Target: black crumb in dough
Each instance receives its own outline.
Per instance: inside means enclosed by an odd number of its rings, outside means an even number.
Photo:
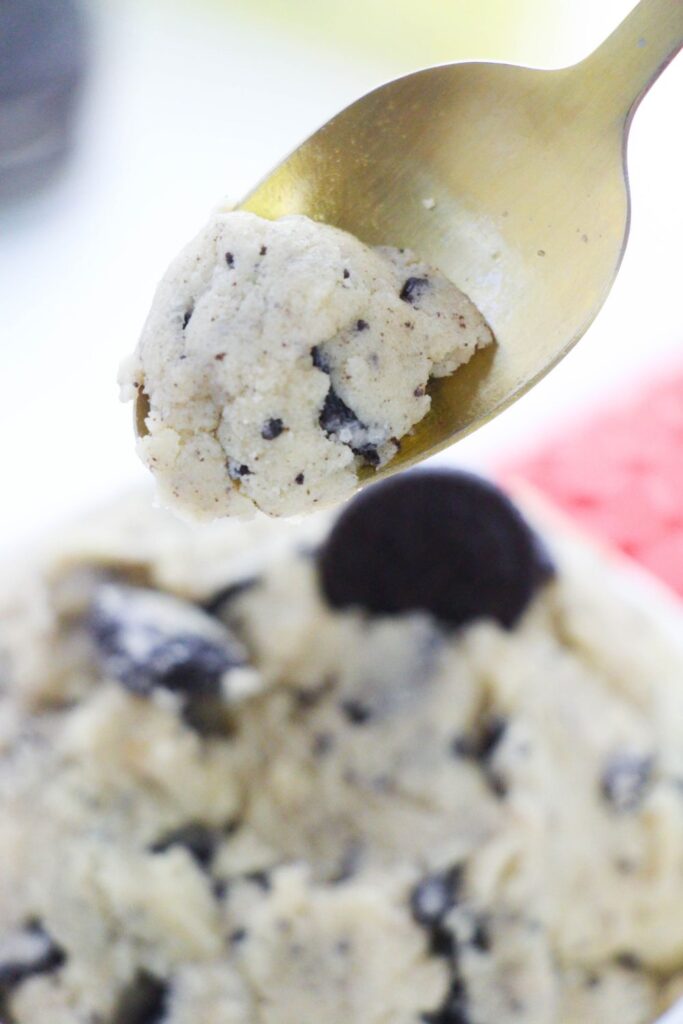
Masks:
[[[453,752],[459,756],[483,762],[488,762],[494,753],[496,748],[506,732],[508,724],[506,719],[498,715],[489,715],[480,722],[477,728],[467,735],[457,737],[453,743]]]
[[[183,318],[182,326],[183,330],[186,328],[191,318],[194,311],[194,307],[190,306],[185,312]]]
[[[496,486],[473,474],[444,470],[420,470],[399,476],[366,489],[339,516],[317,558],[324,596],[333,607],[359,607],[376,614],[395,614],[415,610],[427,610],[442,622],[455,628],[476,619],[492,618],[508,629],[516,623],[539,587],[554,571],[539,539],[509,499]]]
[[[640,958],[634,952],[625,951],[615,956],[615,963],[624,970],[634,972],[642,970],[643,964]]]
[[[311,357],[314,367],[325,373],[329,373],[330,371],[329,364],[320,350],[319,346],[313,346],[311,350]]]
[[[413,306],[417,304],[422,296],[430,287],[430,283],[427,278],[413,277],[409,277],[405,282],[400,293],[400,299]]]
[[[358,319],[356,323],[356,331],[361,332],[367,330],[369,326],[368,322],[362,319]]]
[[[367,465],[374,467],[378,466],[380,462],[380,456],[376,446],[372,444],[366,444],[352,448],[355,454],[361,457]]]
[[[8,992],[30,977],[58,970],[67,961],[63,951],[54,941],[39,922],[33,920],[17,936],[18,943],[16,956],[10,955],[8,959],[0,961],[0,1007]],[[22,936],[27,943],[30,953],[20,952]]]
[[[282,419],[278,418],[271,418],[266,420],[261,429],[261,437],[265,440],[274,440],[282,434],[285,428]]]
[[[319,424],[327,436],[339,436],[347,432],[352,435],[359,435],[368,430],[366,426],[346,404],[331,386],[327,393],[319,418]],[[377,466],[380,460],[376,445],[369,443],[356,443],[343,441],[349,444],[353,452],[363,458],[368,465]]]
[[[225,257],[226,263],[229,268],[234,268],[234,255],[230,252],[226,252]]]
[[[619,813],[625,813],[637,810],[641,805],[647,794],[652,780],[653,758],[627,752],[620,752],[613,755],[608,761],[603,771],[600,784],[602,796],[612,809]]]
[[[331,386],[325,398],[319,421],[320,425],[327,434],[339,434],[345,427],[358,428],[363,426],[358,418],[334,390]]]
[[[250,872],[244,874],[243,878],[247,881],[255,885],[264,892],[270,891],[272,887],[272,883],[268,872],[264,870],[258,870]]]
[[[508,726],[507,720],[501,716],[491,714],[484,717],[470,733],[456,737],[452,744],[452,751],[458,757],[467,758],[477,762],[483,771],[486,782],[494,794],[501,798],[506,797],[508,790],[507,783],[500,773],[493,768],[491,762],[501,741],[506,733]]]
[[[340,706],[344,714],[350,723],[354,725],[362,725],[367,723],[372,717],[372,710],[365,704],[361,701],[356,699],[348,699],[341,702]]]
[[[295,479],[295,483],[298,485],[303,485],[305,480],[305,476],[303,472],[301,472],[296,475]]]
[[[188,699],[220,696],[222,677],[228,670],[246,664],[242,648],[227,627],[195,606],[158,591],[107,582],[99,588],[92,603],[88,624],[103,672],[139,696],[147,696],[158,686],[175,692]]]
[[[144,970],[139,972],[122,994],[110,1024],[161,1024],[165,1016],[169,993],[168,985],[162,980]]]
[[[492,943],[490,931],[487,923],[483,918],[479,918],[476,922],[471,939],[471,945],[481,952],[485,953],[490,951]]]
[[[230,603],[237,598],[250,590],[259,583],[259,576],[249,576],[239,580],[231,582],[215,593],[203,603],[202,607],[208,614],[220,616],[221,612],[225,610]]]
[[[249,466],[231,458],[227,459],[227,468],[229,477],[233,480],[239,480],[245,476],[252,475]]]
[[[350,271],[349,270],[345,268],[343,271],[343,278],[345,279],[349,279],[350,275]]]
[[[268,246],[262,245],[260,249],[260,255],[264,257],[267,253],[267,247]]]
[[[205,870],[209,869],[221,837],[221,832],[214,827],[198,822],[191,822],[165,835],[150,846],[150,853],[163,853],[174,847],[180,847],[188,851],[198,866]]]
[[[423,927],[431,929],[441,925],[448,912],[455,906],[462,881],[462,867],[459,865],[447,871],[426,876],[413,889],[410,896],[410,906],[412,915],[415,921]]]
[[[424,1024],[472,1024],[467,1011],[467,1001],[465,988],[461,980],[457,978],[451,982],[446,999],[440,1008],[435,1011],[423,1013],[421,1019]]]
[[[358,872],[363,860],[364,850],[363,844],[357,841],[351,841],[343,851],[339,860],[336,871],[329,877],[329,882],[333,885],[340,885],[352,879]]]

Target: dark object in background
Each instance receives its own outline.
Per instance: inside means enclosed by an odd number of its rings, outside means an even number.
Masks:
[[[0,200],[26,195],[46,183],[61,164],[70,148],[78,88],[85,73],[86,41],[83,19],[75,0],[0,0]]]

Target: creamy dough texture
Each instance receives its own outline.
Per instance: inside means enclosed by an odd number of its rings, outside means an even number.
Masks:
[[[270,222],[247,212],[218,213],[172,263],[159,287],[135,354],[121,370],[122,398],[137,400],[143,436],[138,442],[139,453],[156,478],[162,501],[190,519],[207,520],[247,512],[256,506],[270,515],[289,515],[336,503],[355,489],[361,466],[380,467],[394,458],[404,437],[429,411],[428,381],[451,373],[494,339],[478,310],[454,284],[407,250],[367,247],[350,234],[298,215]]]
[[[512,630],[481,619],[455,631],[440,626],[426,610],[389,617],[331,608],[321,592],[313,549],[329,528],[325,518],[288,530],[272,521],[217,524],[199,534],[135,498],[60,540],[60,549],[12,587],[3,609],[0,716],[0,1019],[11,1024],[647,1024],[683,989],[683,654],[633,587],[592,552],[556,536],[549,540],[557,575],[538,590]]]

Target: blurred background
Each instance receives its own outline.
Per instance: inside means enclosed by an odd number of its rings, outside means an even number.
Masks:
[[[156,283],[175,251],[197,231],[214,205],[225,197],[237,201],[271,166],[338,109],[383,80],[430,63],[458,59],[494,59],[552,67],[575,62],[595,47],[635,5],[629,0],[344,0],[123,0],[85,0],[78,6],[65,0],[44,0],[38,17],[27,18],[34,0],[2,0],[0,7],[0,283],[0,420],[4,473],[0,511],[0,545],[9,550],[81,509],[147,476],[134,456],[130,409],[117,404],[117,362],[134,347]],[[564,416],[579,416],[584,408],[681,356],[681,113],[683,60],[676,62],[646,98],[635,121],[630,146],[633,217],[631,241],[619,279],[601,315],[579,346],[545,382],[499,419],[459,445],[447,458],[481,464],[505,458]]]

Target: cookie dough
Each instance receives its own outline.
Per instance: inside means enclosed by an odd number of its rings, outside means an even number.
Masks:
[[[316,516],[294,526],[263,518],[194,530],[134,497],[60,538],[58,549],[10,584],[0,619],[0,1020],[8,1024],[238,1024],[649,1024],[683,989],[683,649],[653,601],[620,569],[555,529],[543,528],[543,543],[502,495],[468,475],[419,473],[370,487],[335,522]],[[371,563],[376,586],[353,573],[364,550],[369,559],[380,535],[387,558]],[[435,586],[421,588],[409,539],[423,522],[420,563]],[[680,608],[662,604],[680,632]],[[482,595],[484,614],[477,614],[471,589]],[[399,590],[401,609],[384,610]]]
[[[271,515],[292,515],[335,503],[355,490],[361,467],[382,467],[396,455],[402,439],[429,411],[428,380],[450,374],[493,338],[480,313],[456,286],[409,251],[382,247],[370,249],[350,234],[299,215],[268,221],[246,212],[218,213],[171,265],[159,287],[135,354],[121,370],[122,398],[137,402],[140,457],[155,475],[162,501],[189,519],[209,520],[259,509]]]

